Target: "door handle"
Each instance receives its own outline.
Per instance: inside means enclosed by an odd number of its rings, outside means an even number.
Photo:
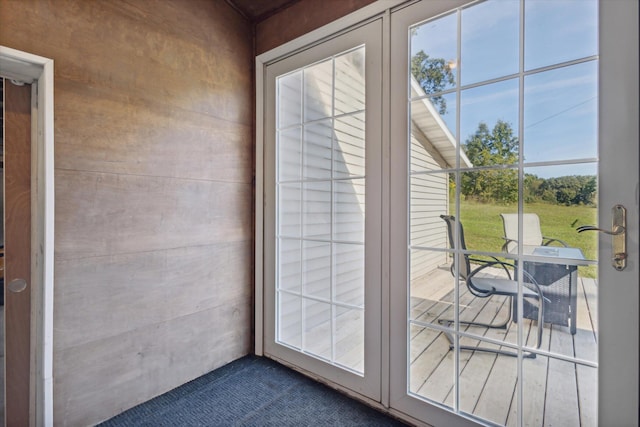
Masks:
[[[13,292],[14,293],[19,293],[25,290],[27,286],[27,282],[24,279],[18,278],[11,280],[8,286],[9,291]]]
[[[619,227],[621,226],[616,227],[611,230],[607,230],[603,229],[593,226],[588,225],[584,225],[576,228],[579,234],[580,233],[586,231],[598,231],[609,235],[616,236],[621,234],[625,232],[625,231],[624,227]]]
[[[598,231],[612,236],[612,248],[613,252],[612,261],[612,266],[619,271],[623,270],[626,266],[627,253],[626,252],[626,208],[621,205],[615,205],[612,209],[612,225],[611,230],[602,229],[595,226],[586,225],[578,227],[576,230],[580,233],[586,231]]]

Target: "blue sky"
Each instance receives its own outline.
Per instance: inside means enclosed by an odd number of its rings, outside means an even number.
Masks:
[[[530,75],[524,79],[524,126],[523,145],[525,162],[536,162],[597,157],[597,60]],[[583,58],[597,54],[597,2],[593,0],[536,0],[525,3],[525,39],[524,55],[525,71]],[[490,0],[461,11],[461,60],[459,66],[462,86],[475,84],[519,72],[519,26],[520,0]],[[515,78],[509,80],[462,90],[460,107],[455,104],[455,93],[446,96],[448,112],[442,117],[454,135],[456,114],[460,114],[461,126],[460,132],[463,143],[476,129],[481,120],[491,126],[498,120],[508,121],[518,131],[519,80]],[[411,40],[412,55],[423,49],[431,58],[442,58],[457,65],[457,15],[453,13],[418,26]],[[544,177],[595,173],[595,166],[591,164],[540,168],[527,170]]]

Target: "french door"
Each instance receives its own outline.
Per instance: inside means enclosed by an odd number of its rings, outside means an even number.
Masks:
[[[381,21],[377,20],[268,66],[266,76],[265,135],[265,353],[290,363],[372,399],[380,400],[381,200]]]
[[[639,328],[638,227],[638,3],[630,1],[560,0],[432,0],[401,3],[375,19],[268,64],[264,73],[264,314],[264,353],[389,408],[393,413],[436,426],[485,424],[517,426],[638,425]]]
[[[617,425],[638,425],[638,293],[637,246],[623,248],[622,241],[637,241],[638,125],[638,10],[635,2],[492,0],[480,2],[417,2],[392,13],[391,132],[397,139],[391,147],[391,406],[438,426],[477,422],[500,425]],[[618,237],[596,232],[596,227],[619,233]],[[635,55],[617,46],[629,44]],[[622,229],[622,205],[628,220]],[[625,370],[635,380],[623,380]]]

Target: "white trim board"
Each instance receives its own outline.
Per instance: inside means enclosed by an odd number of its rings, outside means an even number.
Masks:
[[[33,143],[32,155],[34,191],[32,191],[32,228],[32,283],[33,287],[32,314],[32,351],[36,359],[32,367],[32,382],[35,386],[31,393],[31,416],[33,424],[41,426],[53,426],[53,325],[54,245],[54,88],[53,60],[6,47],[0,45],[0,76],[33,84],[34,88],[35,113],[32,117],[32,128],[36,137]],[[42,247],[42,252],[37,250]]]

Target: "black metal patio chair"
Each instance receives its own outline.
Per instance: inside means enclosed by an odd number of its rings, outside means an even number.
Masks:
[[[492,261],[474,258],[466,253],[459,253],[460,264],[458,268],[459,278],[464,281],[470,293],[479,298],[488,298],[495,295],[506,296],[513,300],[518,294],[518,282],[512,279],[509,268],[514,268],[514,265],[500,260],[494,257]],[[540,348],[542,342],[544,307],[540,302],[544,300],[544,296],[540,287],[532,277],[528,277],[529,283],[522,287],[522,294],[524,298],[536,300],[538,302],[537,339],[536,349]],[[450,215],[439,215],[446,222],[450,247],[465,251],[467,250],[462,224]],[[460,323],[469,325],[505,329],[512,319],[512,301],[508,301],[509,313],[503,323],[485,323],[470,321],[460,321]],[[490,352],[511,356],[517,356],[517,352],[505,350],[498,350],[481,347],[469,346],[460,346],[460,350],[466,350]],[[489,273],[485,270],[492,267],[503,269],[507,275],[507,279],[495,275],[479,277],[480,272]],[[454,226],[458,224],[458,245],[454,245]],[[450,324],[455,321],[449,319],[440,319],[439,324]],[[456,267],[455,258],[450,269],[455,278]],[[535,353],[525,352],[523,357],[535,358]],[[448,340],[452,343],[452,336],[447,333]],[[454,348],[451,343],[450,349]]]

